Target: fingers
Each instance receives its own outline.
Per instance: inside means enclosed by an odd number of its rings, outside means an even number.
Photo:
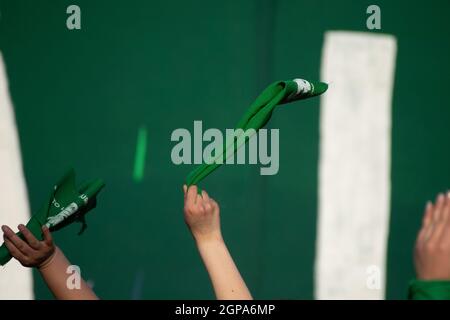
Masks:
[[[219,209],[219,207],[217,203],[214,199],[209,197],[208,193],[205,191],[203,191],[202,194],[205,209],[209,211],[217,212]]]
[[[202,193],[203,200],[206,202],[209,202],[210,200],[210,198],[207,192],[203,190]]]
[[[445,224],[441,222],[435,225],[431,234],[429,237],[428,243],[431,245],[436,244],[438,243],[446,228],[446,224]]]
[[[33,250],[26,242],[21,239],[7,226],[2,226],[2,229],[4,233],[4,237],[5,237],[12,242],[16,248],[26,255],[31,253]]]
[[[185,198],[186,198],[187,188],[187,187],[184,183],[183,188],[183,190]]]
[[[52,257],[55,251],[51,234],[47,226],[42,226],[43,237],[43,241],[39,241],[28,228],[21,224],[18,227],[21,233],[21,238],[17,235],[7,226],[2,226],[4,242],[11,255],[19,261],[23,266],[30,267],[37,267]],[[21,239],[22,235],[24,239]]]
[[[4,234],[4,236],[10,236],[11,234],[15,234],[14,233],[8,226],[4,225],[1,228]]]
[[[425,211],[422,222],[422,226],[425,228],[429,226],[431,223],[434,210],[432,209],[434,209],[433,205],[431,201],[428,201],[426,205]]]
[[[422,221],[422,227],[420,231],[419,232],[417,239],[417,244],[420,245],[426,241],[429,237],[430,236],[433,229],[433,225],[432,220],[434,211],[434,207],[431,201],[428,201],[425,208],[425,212]]]
[[[448,192],[445,198],[445,202],[444,206],[442,210],[442,225],[444,226],[443,230],[444,229],[441,242],[442,241],[446,243],[450,246],[450,192]]]
[[[450,213],[450,200],[448,196],[444,196],[444,194],[440,194],[437,198],[435,209],[433,215],[433,227],[431,233],[429,237],[429,241],[431,244],[435,244],[442,240],[442,237],[446,234],[448,234],[447,229],[449,226],[448,222]]]
[[[203,207],[204,207],[206,212],[209,212],[213,210],[213,209],[212,205],[211,200],[208,195],[206,191],[202,191]]]
[[[210,198],[206,191],[202,190],[201,194],[198,194],[198,190],[195,185],[188,188],[183,187],[186,194],[185,201],[185,211],[192,214],[199,214],[201,215],[205,213],[211,212],[215,212],[218,208],[218,206],[214,199]]]
[[[197,193],[197,186],[193,185],[194,186],[190,186],[187,190],[186,201],[186,206],[189,207],[194,205],[196,201]]]
[[[445,197],[445,202],[444,206],[442,210],[442,219],[444,223],[449,223],[450,219],[450,193],[449,191]]]
[[[445,196],[441,193],[437,196],[436,201],[435,209],[433,215],[433,222],[435,223],[439,222],[442,218],[442,210],[444,206],[445,202]]]
[[[27,258],[26,257],[18,248],[16,248],[14,244],[6,237],[4,237],[4,243],[7,248],[12,256],[21,262],[25,262]]]
[[[43,240],[46,245],[47,243],[47,246],[52,247],[53,245],[53,241],[51,233],[48,227],[44,225],[42,228],[43,234]]]
[[[39,240],[37,240],[35,236],[30,232],[28,228],[27,228],[22,224],[21,223],[18,227],[19,231],[20,231],[31,248],[38,250],[41,246],[41,244]]]
[[[203,213],[204,209],[203,201],[202,196],[198,194],[198,191],[197,186],[193,185],[188,188],[185,203],[185,211],[187,211],[191,213]]]
[[[213,208],[214,212],[218,213],[219,211],[219,206],[217,202],[213,199],[211,197],[211,204]]]
[[[211,198],[211,201],[214,208],[219,208],[218,204],[215,200]]]
[[[196,199],[195,201],[196,205],[202,206],[203,204],[203,199],[201,195],[199,194],[196,195]]]

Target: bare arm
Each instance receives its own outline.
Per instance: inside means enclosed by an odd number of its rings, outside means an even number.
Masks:
[[[98,299],[94,292],[90,288],[83,279],[80,279],[80,287],[70,289],[67,284],[68,277],[72,274],[66,273],[70,264],[60,249],[54,245],[49,229],[44,226],[43,231],[44,241],[40,241],[24,226],[19,224],[19,231],[23,234],[25,241],[20,238],[7,226],[2,226],[5,244],[13,257],[17,259],[24,267],[36,267],[56,299],[65,300],[87,300]]]
[[[233,260],[223,240],[217,241],[204,241],[197,242],[197,246],[212,283],[217,299],[222,300],[251,300],[252,297]]]
[[[191,186],[188,191],[184,186],[185,198],[185,206],[184,208],[185,220],[194,238],[201,257],[211,280],[217,299],[224,300],[234,299],[245,300],[250,300],[252,297],[231,256],[223,240],[220,227],[220,209],[217,203],[203,191],[201,196],[197,194],[197,186]]]

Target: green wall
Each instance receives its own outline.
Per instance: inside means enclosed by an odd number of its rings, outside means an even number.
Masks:
[[[228,1],[46,1],[0,0],[0,48],[6,61],[22,147],[22,153],[32,210],[37,210],[52,185],[68,167],[74,166],[82,179],[102,176],[108,185],[99,198],[98,208],[87,216],[88,228],[83,236],[77,237],[78,224],[55,235],[56,241],[74,264],[81,265],[82,276],[93,281],[95,290],[101,298],[146,299],[213,298],[208,279],[182,217],[182,183],[191,166],[174,166],[170,159],[172,131],[177,128],[193,129],[193,120],[202,120],[205,128],[230,128],[235,124],[242,111],[265,86],[275,80],[299,77],[318,80],[324,32],[331,30],[365,31],[367,1],[234,0]],[[313,272],[315,251],[319,146],[319,98],[277,110],[269,126],[280,129],[280,170],[277,176],[259,176],[259,166],[224,166],[202,184],[221,204],[224,236],[243,275],[256,298],[313,299]],[[391,224],[388,256],[387,299],[404,298],[408,279],[413,277],[411,251],[425,201],[449,187],[450,169],[449,137],[450,99],[446,93],[450,82],[449,1],[441,0],[430,4],[419,1],[376,1],[382,12],[382,32],[395,35],[399,42],[393,103]],[[135,182],[132,177],[138,128],[145,125],[148,133],[148,151],[143,182]],[[70,3],[80,5],[82,13],[82,30],[70,31],[65,26],[67,7]],[[36,273],[36,297],[42,299],[52,297]]]

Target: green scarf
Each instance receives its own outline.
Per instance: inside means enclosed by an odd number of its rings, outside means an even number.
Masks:
[[[417,280],[412,280],[409,285],[408,299],[413,300],[450,300],[450,280],[435,280],[431,281]]]
[[[52,231],[58,230],[70,224],[75,221],[81,222],[82,226],[79,235],[83,232],[87,226],[85,220],[85,214],[96,206],[96,196],[104,186],[103,181],[99,179],[82,184],[79,188],[76,187],[75,180],[75,173],[72,168],[61,179],[55,186],[50,195],[48,200],[37,213],[32,216],[26,226],[37,239],[42,240],[43,238],[41,229],[44,224]],[[0,248],[0,265],[4,265],[12,258],[4,243]],[[18,232],[17,235],[23,239],[22,233]]]
[[[238,123],[235,129],[242,129],[244,132],[249,129],[254,129],[256,131],[265,126],[270,119],[273,111],[277,105],[291,102],[317,96],[325,92],[329,86],[325,83],[321,82],[311,82],[301,79],[294,79],[296,80],[280,81],[276,82],[270,85],[259,95],[246,112]],[[220,154],[214,155],[214,158],[200,165],[189,173],[186,180],[187,187],[197,184],[221,165],[227,158],[236,153],[238,149],[250,139],[251,135],[240,134],[235,139],[234,143],[226,144],[223,145],[223,150]],[[217,163],[218,160],[222,160],[221,163]]]

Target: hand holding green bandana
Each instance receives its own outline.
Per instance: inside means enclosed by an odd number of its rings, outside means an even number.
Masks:
[[[48,199],[37,213],[32,216],[26,226],[38,240],[43,240],[42,230],[42,226],[45,225],[52,231],[58,230],[76,221],[81,222],[82,226],[80,234],[86,229],[85,214],[96,206],[96,196],[104,186],[103,181],[99,179],[85,183],[77,188],[75,182],[75,172],[71,169],[55,186]],[[4,265],[12,258],[4,243],[0,248],[0,265]],[[23,235],[20,232],[16,234],[21,238],[24,239]]]
[[[328,87],[327,83],[319,82],[311,82],[301,79],[276,82],[267,87],[256,99],[249,108],[238,123],[236,129],[242,129],[244,132],[249,129],[254,129],[255,133],[260,129],[265,126],[270,119],[273,111],[277,105],[305,99],[320,95],[326,91]],[[187,186],[197,184],[222,164],[225,163],[225,160],[236,152],[243,145],[251,138],[243,133],[236,137],[235,142],[228,145],[224,144],[222,152],[206,163],[199,166],[190,173],[186,180]]]

